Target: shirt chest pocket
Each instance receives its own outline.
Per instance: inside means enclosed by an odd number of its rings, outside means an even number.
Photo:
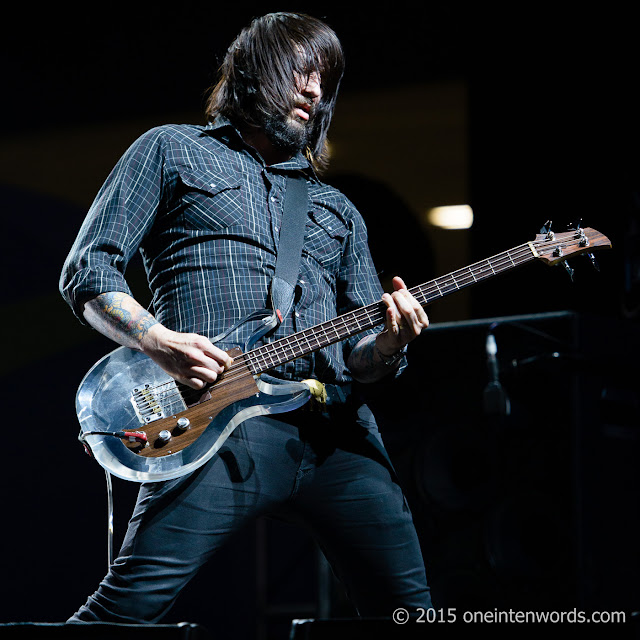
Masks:
[[[184,219],[184,224],[186,228],[205,231],[210,230],[221,230],[237,225],[242,225],[244,221],[244,196],[241,183],[232,177],[190,168],[180,169],[179,176],[181,184],[181,201]]]
[[[336,216],[326,211],[311,211],[310,217],[313,222],[306,227],[304,249],[311,257],[325,268],[335,272],[340,266],[345,239],[349,232],[345,224]]]

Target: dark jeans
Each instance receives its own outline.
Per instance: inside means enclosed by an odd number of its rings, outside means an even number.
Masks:
[[[359,407],[357,421],[330,420],[325,416],[298,410],[281,416],[251,418],[238,428],[219,453],[210,462],[186,477],[160,483],[143,484],[120,554],[97,591],[69,621],[158,622],[168,610],[184,586],[233,533],[259,516],[271,515],[309,527],[361,616],[390,615],[394,608],[403,606],[410,610],[431,605],[422,557],[409,509],[389,463],[368,407]]]

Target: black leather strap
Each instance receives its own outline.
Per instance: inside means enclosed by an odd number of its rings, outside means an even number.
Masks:
[[[306,180],[303,176],[287,177],[282,220],[278,245],[276,267],[275,273],[271,286],[271,297],[273,309],[280,312],[280,317],[284,318],[290,311],[293,303],[294,292],[298,277],[300,260],[305,230],[308,205],[308,185]]]

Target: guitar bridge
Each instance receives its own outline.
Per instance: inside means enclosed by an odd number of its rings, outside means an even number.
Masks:
[[[161,419],[170,415],[174,415],[186,409],[187,407],[174,381],[158,384],[153,384],[147,383],[142,386],[134,388],[131,393],[130,399],[137,417],[142,424],[147,424]]]

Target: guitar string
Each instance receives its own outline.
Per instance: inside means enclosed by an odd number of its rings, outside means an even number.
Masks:
[[[316,348],[320,344],[328,345],[324,340],[320,340],[317,336],[322,334],[328,340],[329,328],[335,335],[331,338],[335,343],[384,321],[384,313],[380,313],[381,303],[374,303],[279,340],[262,346],[236,357],[233,364],[215,386],[221,386],[234,382],[238,379],[259,373],[299,357],[306,352],[314,350],[310,336],[315,336]],[[437,278],[410,290],[421,304],[425,305],[438,298],[477,282],[490,278],[510,268],[518,266],[538,257],[531,250],[532,246],[536,249],[543,249],[546,245],[555,249],[564,248],[575,242],[576,237],[560,241],[554,240],[532,241]],[[148,390],[155,391],[165,386],[170,386],[162,400],[166,401],[183,396],[172,379]],[[280,356],[275,358],[268,356],[262,352],[280,352]],[[355,322],[359,328],[354,331],[350,328]]]
[[[498,274],[506,268],[517,266],[536,257],[531,252],[531,244],[527,243],[520,246],[469,266],[435,280],[422,286],[416,287],[414,295],[425,300],[421,304],[428,303],[431,296],[437,291],[437,298],[476,282]],[[308,337],[303,331],[292,340],[292,336],[282,339],[284,344],[271,343],[249,353],[240,355],[232,367],[219,382],[217,386],[222,386],[226,383],[235,382],[238,378],[252,375],[251,366],[256,370],[271,368],[288,360],[299,357],[299,351],[303,337],[306,344],[305,349],[314,350]],[[368,326],[374,325],[385,317],[376,312],[376,318],[372,323],[371,307],[365,307],[353,313],[353,318],[343,318],[341,324],[345,325],[341,331],[334,320],[328,322],[335,335],[333,340],[338,341],[347,337],[351,331],[343,332],[349,323],[358,322],[358,328],[354,333],[364,330],[359,318],[363,318]],[[557,247],[564,243],[549,241],[539,241],[532,243],[540,248],[546,244]],[[266,358],[261,350],[280,352],[277,356]],[[171,387],[175,390],[174,397],[182,395],[176,387]],[[171,395],[165,395],[164,400],[171,400]],[[319,334],[318,327],[314,327],[314,334]],[[376,311],[381,307],[375,304]]]
[[[377,312],[381,307],[380,303],[375,303],[285,338],[281,339],[281,346],[277,341],[250,351],[251,360],[263,360],[262,370],[275,366],[290,359],[297,357],[294,346],[306,349],[309,345],[308,333],[317,336],[322,333],[323,324],[327,325],[331,331],[335,332],[334,341],[338,341],[373,326],[385,318]],[[508,268],[515,267],[537,257],[532,253],[530,242],[469,266],[410,290],[416,297],[424,299],[423,305],[431,301],[428,294],[439,293],[434,299],[479,281],[500,273]],[[358,328],[355,332],[348,329],[346,333],[339,333],[339,324],[350,325],[358,323]],[[281,358],[273,356],[265,356],[263,352],[277,352],[280,348]],[[534,241],[540,248],[549,241]],[[371,316],[373,310],[377,317],[372,323]],[[558,247],[560,243],[551,241],[551,246]],[[286,350],[292,351],[293,356],[287,355]],[[316,337],[316,342],[325,343]],[[331,332],[323,331],[328,336]],[[479,271],[481,267],[486,273]],[[488,265],[491,271],[486,271]],[[362,318],[366,322],[359,322]],[[307,346],[302,345],[305,341]]]
[[[534,243],[528,243],[497,255],[498,260],[489,258],[441,278],[411,291],[415,295],[429,302],[429,294],[433,294],[436,288],[441,298],[443,287],[447,293],[499,273],[507,268],[517,266],[536,257],[531,250],[531,244],[536,244],[541,249],[545,243],[557,248],[562,242],[546,241],[534,241]],[[251,351],[251,362],[264,370],[300,356],[299,351],[301,347],[305,350],[310,348],[309,332],[316,336],[315,341],[322,344],[317,337],[322,333],[322,324],[281,340],[282,344],[272,343]],[[337,341],[364,330],[384,319],[378,312],[381,304],[377,303],[325,323],[334,334],[333,340]],[[358,329],[354,331],[340,329],[340,324],[346,326],[358,322]],[[376,314],[376,319],[372,322],[371,317],[372,308]],[[273,354],[265,358],[264,351]],[[326,338],[331,334],[324,330]],[[367,322],[359,322],[363,317]],[[278,348],[282,354],[277,355]],[[448,283],[453,282],[453,287]]]

